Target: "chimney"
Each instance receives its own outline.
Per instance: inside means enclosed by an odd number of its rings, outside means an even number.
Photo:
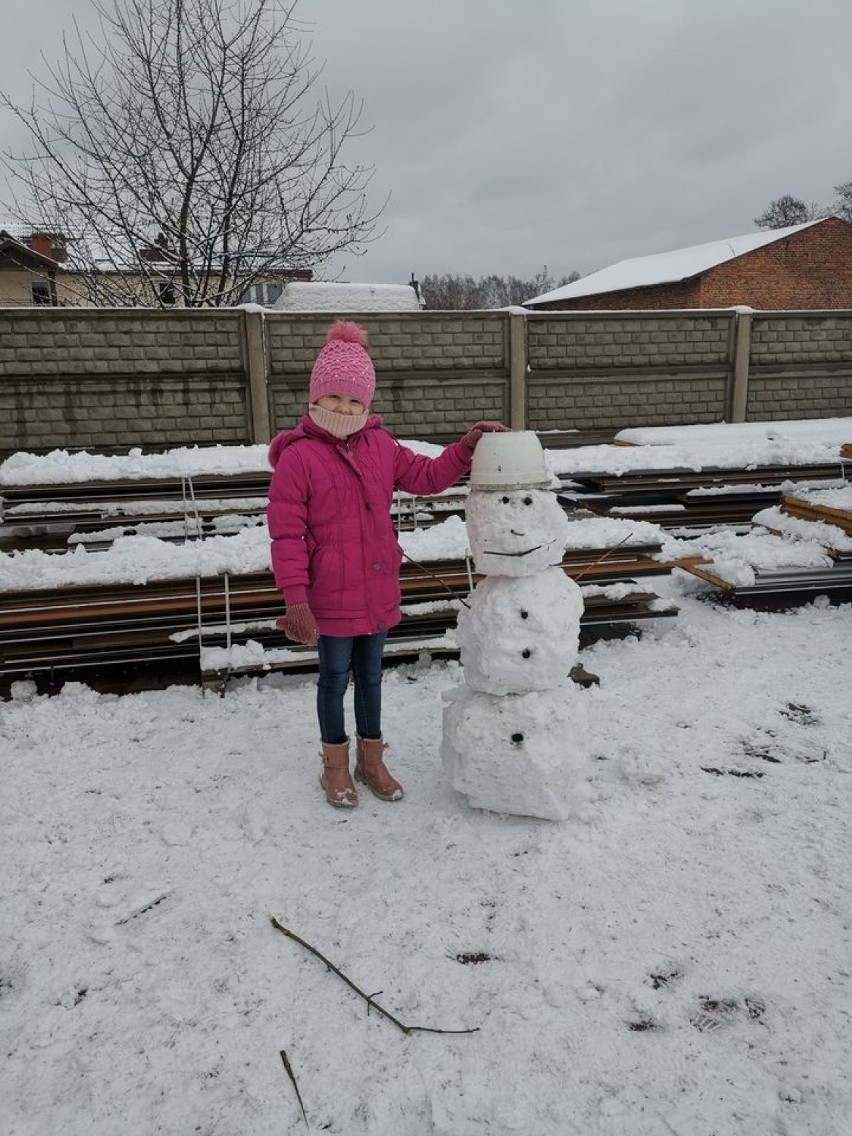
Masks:
[[[33,232],[26,243],[30,249],[38,254],[57,261],[65,260],[65,250],[62,246],[57,247],[53,236],[43,232]]]

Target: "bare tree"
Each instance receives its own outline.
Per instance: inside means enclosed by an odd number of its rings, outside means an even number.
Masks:
[[[847,221],[852,223],[852,181],[834,186],[835,198],[835,204],[833,210],[834,215],[838,216]]]
[[[521,305],[527,300],[580,278],[580,273],[573,272],[556,280],[548,274],[547,266],[529,281],[512,275],[504,277],[492,275],[475,279],[469,274],[426,275],[421,284],[421,290],[426,308],[436,310],[482,310]]]
[[[815,202],[807,203],[790,195],[784,195],[772,201],[764,213],[754,219],[754,224],[761,228],[776,229],[803,223],[817,219],[827,214],[825,208]]]
[[[427,274],[421,281],[421,292],[426,309],[442,310],[477,310],[486,307],[481,281],[477,281],[469,274]]]
[[[360,134],[362,107],[350,92],[339,104],[313,94],[320,74],[294,16],[295,0],[108,0],[92,0],[99,17],[99,37],[83,33],[75,21],[73,42],[63,39],[63,56],[34,87],[30,105],[21,107],[0,92],[0,100],[26,127],[32,148],[27,155],[4,154],[3,161],[12,181],[7,207],[22,221],[67,236],[70,267],[82,274],[93,300],[125,304],[224,305],[240,301],[250,285],[288,269],[316,268],[343,249],[358,254],[375,234],[380,211],[369,210],[366,194],[373,168],[345,162],[344,147]],[[161,295],[165,278],[176,295]]]

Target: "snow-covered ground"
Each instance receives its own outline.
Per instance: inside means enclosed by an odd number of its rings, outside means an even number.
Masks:
[[[680,605],[680,615],[636,639],[598,643],[580,655],[601,684],[584,692],[594,761],[584,816],[556,824],[471,810],[448,784],[440,761],[442,695],[463,679],[458,663],[423,660],[385,673],[385,723],[390,765],[407,789],[404,801],[387,805],[365,794],[354,812],[332,811],[319,790],[313,678],[277,675],[233,683],[221,697],[188,686],[118,697],[70,683],[55,697],[35,696],[26,683],[1,704],[0,888],[0,1111],[2,1136],[270,1136],[308,1131],[280,1052],[295,1073],[311,1130],[357,1136],[504,1136],[846,1136],[852,1111],[852,839],[849,821],[852,768],[852,605],[832,607],[821,599],[789,613],[757,613],[720,606],[711,587],[680,573],[653,581],[654,591]],[[270,915],[314,946],[404,1024],[474,1032],[402,1034],[306,950],[271,926]]]
[[[852,902],[849,889],[852,704],[849,696],[852,607],[809,606],[784,615],[725,610],[699,599],[687,579],[666,584],[683,609],[667,634],[599,644],[581,655],[602,685],[587,692],[595,761],[587,817],[559,824],[472,812],[445,782],[439,756],[442,693],[461,680],[458,664],[437,662],[386,673],[386,724],[393,767],[407,787],[405,801],[389,806],[366,796],[353,814],[332,811],[319,793],[312,679],[272,677],[232,688],[221,699],[190,687],[116,697],[72,685],[56,695],[1,705],[0,854],[4,863],[0,960],[3,1130],[11,1136],[149,1136],[179,1133],[277,1135],[305,1128],[279,1053],[287,1051],[312,1129],[345,1134],[560,1134],[845,1136],[852,1113]],[[315,946],[404,1023],[479,1032],[404,1035],[367,1006],[318,960],[270,926],[270,914]]]

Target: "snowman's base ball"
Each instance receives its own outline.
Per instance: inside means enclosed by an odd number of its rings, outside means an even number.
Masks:
[[[442,760],[450,782],[471,806],[505,814],[562,820],[579,814],[589,795],[587,778],[591,770],[583,693],[570,683],[557,690],[498,696],[472,689],[464,684],[444,696]]]

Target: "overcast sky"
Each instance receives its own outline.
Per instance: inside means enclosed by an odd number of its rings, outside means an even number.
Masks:
[[[829,204],[835,184],[852,180],[852,2],[846,0],[497,0],[300,0],[296,13],[309,25],[315,56],[326,63],[323,80],[337,97],[351,88],[365,103],[364,119],[373,129],[350,150],[351,159],[376,166],[371,191],[375,204],[391,194],[384,218],[386,232],[362,258],[345,257],[324,274],[362,282],[401,282],[433,272],[532,276],[545,265],[555,277],[574,270],[585,274],[623,259],[754,231],[753,218],[784,193]],[[67,0],[0,0],[5,43],[3,86],[25,98],[28,67],[38,69],[38,50],[54,59],[72,6]],[[14,137],[14,123],[0,110],[0,146]]]

